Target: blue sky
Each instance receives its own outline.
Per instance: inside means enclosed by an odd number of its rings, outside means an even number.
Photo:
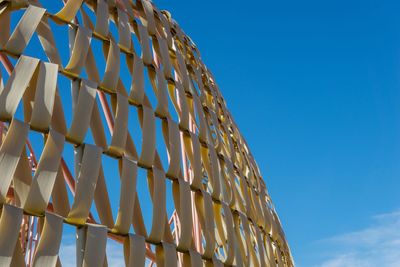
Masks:
[[[154,1],[162,9],[168,9],[184,30],[199,47],[203,60],[213,73],[233,115],[256,158],[276,207],[298,266],[344,267],[349,266],[400,266],[400,199],[399,195],[400,155],[400,62],[400,3],[395,1],[272,1],[266,0],[244,1]],[[112,164],[103,159],[109,191],[119,191],[119,180],[115,175],[116,162]],[[59,86],[63,99],[68,102],[70,98],[68,79],[59,76]],[[36,55],[40,52],[38,41],[34,37],[26,50],[27,55]],[[115,252],[118,245],[109,242],[109,254],[118,266],[122,255]],[[57,42],[66,51],[67,35],[56,35]],[[74,251],[71,246],[71,235],[67,235],[63,243],[65,251]],[[72,146],[65,146],[64,158],[72,159]],[[131,114],[130,129],[138,126],[137,115]],[[134,133],[135,144],[140,144],[140,131]],[[100,52],[101,46],[92,41],[93,50]],[[118,208],[118,201],[113,201],[114,219]],[[56,12],[62,5],[52,5],[50,12]],[[32,140],[41,140],[40,134],[31,134]],[[64,106],[70,124],[70,107]],[[138,179],[138,186],[147,186],[143,179]],[[67,226],[64,231],[72,235],[73,229]],[[74,253],[63,256],[67,261]],[[147,226],[151,215],[147,212]],[[35,144],[38,151],[42,143]],[[63,63],[69,58],[65,53]],[[145,204],[146,211],[152,208]],[[117,194],[110,197],[116,200]]]
[[[272,1],[266,0],[244,1],[175,1],[155,1],[158,6],[169,10],[198,46],[205,62],[214,74],[231,111],[258,162],[282,222],[296,262],[300,266],[366,266],[367,261],[373,266],[399,266],[400,256],[397,252],[397,265],[383,253],[369,257],[373,250],[380,251],[370,244],[375,242],[379,248],[386,240],[400,251],[400,240],[398,235],[400,200],[399,190],[400,182],[400,138],[400,22],[398,1],[346,1],[342,0],[328,1]],[[336,242],[338,237],[354,237],[354,243]],[[355,233],[364,233],[373,240],[357,239]],[[385,230],[380,234],[370,235],[370,231]],[[387,231],[395,229],[398,229],[388,236]]]

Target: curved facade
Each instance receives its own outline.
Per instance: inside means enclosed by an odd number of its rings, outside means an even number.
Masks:
[[[59,256],[61,243],[66,226],[76,228],[76,266],[107,266],[106,243],[111,239],[120,243],[126,266],[279,266],[294,266],[291,255],[278,218],[257,165],[229,111],[213,76],[203,62],[196,46],[166,11],[161,11],[148,0],[81,0],[53,1],[8,0],[0,2],[0,44],[2,61],[0,91],[0,206],[0,266],[55,266],[63,263]]]

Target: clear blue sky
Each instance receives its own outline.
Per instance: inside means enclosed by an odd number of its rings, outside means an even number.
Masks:
[[[167,1],[155,0],[158,6],[169,11],[199,47],[204,61],[214,74],[231,111],[258,162],[283,225],[296,262],[300,266],[342,267],[347,266],[400,266],[400,198],[399,194],[400,182],[400,22],[398,1],[308,1],[274,1],[266,0],[244,1]],[[110,190],[118,191],[120,185],[115,173],[116,164],[103,163]],[[70,98],[68,81],[60,76],[59,85],[63,99]],[[37,56],[40,51],[37,38],[31,41],[26,53]],[[68,59],[66,52],[67,36],[57,36],[57,43],[64,45],[63,63]],[[72,146],[66,146],[64,156],[72,161]],[[117,195],[112,195],[114,216],[118,208]],[[69,121],[71,112],[70,107],[64,106]],[[138,180],[138,186],[146,186],[144,180]],[[59,5],[54,5],[53,13],[59,9]],[[40,135],[30,136],[40,141]],[[73,233],[73,228],[64,231]]]
[[[392,213],[400,208],[400,137],[400,1],[350,1],[346,0],[324,1],[274,1],[266,0],[244,1],[157,1],[157,5],[170,11],[186,33],[190,35],[199,48],[205,62],[214,74],[228,105],[251,149],[261,169],[290,243],[296,263],[302,266],[324,265],[329,258],[339,256],[331,254],[333,245],[321,240],[368,229],[374,225],[372,217],[384,213]],[[331,266],[352,265],[348,262]]]

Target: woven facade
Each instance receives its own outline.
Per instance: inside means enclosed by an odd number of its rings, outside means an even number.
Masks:
[[[63,266],[59,257],[63,228],[67,224],[76,228],[77,266],[107,266],[106,243],[111,239],[121,243],[126,266],[293,266],[291,255],[278,218],[255,160],[228,110],[214,78],[203,62],[195,45],[166,11],[161,11],[148,0],[70,0],[66,1],[2,0],[0,4],[0,49],[3,66],[0,73],[0,118],[1,122],[0,175],[0,266]],[[28,220],[37,220],[35,244],[28,245],[30,230],[23,227]],[[104,171],[106,159],[116,164],[112,175]],[[33,135],[43,138],[43,146],[39,149]],[[140,195],[145,190],[151,200],[145,203]],[[112,201],[117,201],[118,210],[112,210]],[[119,190],[109,189],[114,180]],[[149,224],[144,218],[146,213],[152,216]],[[35,43],[34,54],[26,52]],[[74,152],[73,156],[66,156],[67,149]],[[133,120],[138,122],[136,128],[130,124]],[[144,180],[148,187],[138,186]],[[33,151],[40,155],[36,160]]]

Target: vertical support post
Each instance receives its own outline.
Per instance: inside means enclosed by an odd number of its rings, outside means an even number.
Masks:
[[[37,218],[33,216],[29,216],[28,223],[28,243],[26,253],[26,262],[28,267],[31,266],[32,260],[33,260],[33,256],[35,251],[33,241],[35,237],[37,234],[37,226],[35,226],[37,219]]]
[[[195,201],[195,193],[191,192],[192,213],[193,233],[193,237],[196,249],[200,254],[202,249],[201,242],[201,230],[196,210]],[[190,183],[192,179],[191,175],[192,173],[191,169],[187,160],[184,147],[184,133],[180,131],[181,149],[181,155],[183,168],[184,180]],[[190,131],[195,132],[195,126],[193,122],[193,119],[191,115],[189,115],[189,127]],[[179,95],[176,89],[177,101],[180,109],[180,100]],[[175,72],[175,79],[178,80],[178,74],[179,73]]]
[[[75,113],[78,99],[79,91],[79,81],[77,80],[72,80],[70,81],[71,85],[71,89],[72,107],[72,112]],[[82,146],[78,146],[80,147],[74,147],[74,171],[75,177],[78,177],[80,170],[80,164],[82,157]],[[70,57],[72,54],[72,52],[74,48],[74,44],[77,31],[72,26],[68,26],[69,47]],[[75,18],[75,22],[76,24],[76,20]]]
[[[194,238],[196,246],[196,248],[199,253],[202,253],[202,244],[201,225],[199,224],[199,220],[198,215],[196,211],[195,200],[195,192],[191,192],[192,204],[192,210],[193,216],[192,214],[193,219],[194,233]],[[193,120],[194,120],[190,114],[189,116],[189,127],[191,132],[195,133],[195,125]],[[192,176],[193,174],[193,170],[188,173],[188,175]]]
[[[78,227],[76,231],[76,266],[78,267],[82,267],[83,263],[85,249],[86,241],[86,227]]]
[[[1,146],[3,138],[4,124],[4,123],[0,121],[0,146]]]
[[[85,249],[86,237],[86,227],[76,227],[76,267],[82,267],[83,263]],[[81,164],[82,158],[82,146],[77,146],[79,147],[74,147],[74,177],[78,178],[80,171]],[[79,84],[78,80],[71,80],[71,88],[72,108],[72,112],[75,113],[79,94]],[[69,47],[69,51],[71,56],[74,48],[74,44],[76,35],[76,29],[71,26],[68,27]],[[65,175],[68,177],[72,174],[63,172],[64,173],[64,177]],[[75,23],[77,22],[75,18]],[[72,181],[74,179],[71,177]]]

